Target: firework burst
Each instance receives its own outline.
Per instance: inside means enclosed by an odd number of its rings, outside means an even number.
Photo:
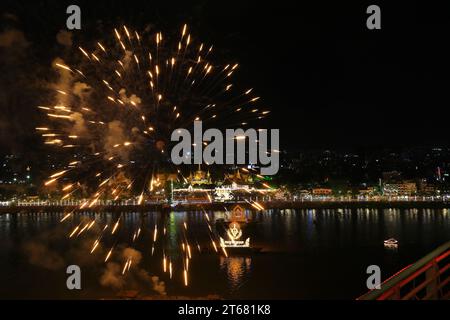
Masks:
[[[114,29],[110,38],[87,47],[78,47],[74,52],[76,63],[70,65],[61,60],[55,61],[54,66],[59,72],[60,82],[54,89],[55,105],[38,107],[46,113],[50,124],[37,128],[47,144],[56,146],[70,155],[66,163],[45,182],[46,186],[58,184],[63,192],[63,199],[82,193],[90,195],[81,208],[94,206],[99,199],[118,199],[122,196],[139,195],[139,204],[143,203],[147,194],[153,190],[155,173],[170,166],[171,134],[177,127],[192,130],[193,121],[201,120],[205,128],[212,127],[216,128],[246,126],[249,121],[263,118],[269,112],[258,107],[259,99],[250,88],[239,90],[233,86],[233,75],[239,68],[238,63],[213,63],[213,46],[195,41],[189,32],[188,25],[183,25],[180,35],[166,40],[161,32],[140,34],[124,26]]]

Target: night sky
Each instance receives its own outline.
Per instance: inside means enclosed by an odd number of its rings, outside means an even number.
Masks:
[[[38,147],[39,139],[33,130],[39,119],[35,108],[45,91],[40,82],[51,67],[51,61],[64,50],[56,41],[56,34],[65,27],[66,18],[65,9],[70,4],[78,4],[82,11],[82,30],[74,32],[74,43],[102,38],[104,30],[109,32],[121,22],[137,30],[151,24],[162,30],[178,32],[183,23],[188,23],[194,36],[214,45],[218,55],[241,64],[238,80],[242,87],[254,87],[272,113],[267,126],[281,129],[281,146],[287,149],[349,147],[448,145],[449,72],[450,50],[449,42],[450,6],[395,1],[395,6],[375,1],[344,6],[341,1],[328,2],[316,1],[306,4],[302,1],[213,1],[129,1],[2,1],[0,23],[0,134],[0,153],[21,152]],[[366,26],[366,9],[368,4],[379,4],[382,11],[382,30],[368,30]],[[4,35],[7,31],[16,30],[17,41],[9,42]]]

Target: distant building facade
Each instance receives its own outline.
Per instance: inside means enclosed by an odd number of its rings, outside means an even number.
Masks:
[[[404,181],[406,182],[390,183],[385,183],[383,186],[383,195],[386,196],[412,196],[417,194],[417,186],[415,182],[408,182]]]
[[[333,192],[332,189],[328,188],[315,188],[313,189],[312,190],[312,194],[318,196],[325,196],[332,195]]]

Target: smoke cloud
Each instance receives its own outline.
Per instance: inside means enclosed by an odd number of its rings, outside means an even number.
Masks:
[[[122,88],[119,92],[120,98],[124,103],[129,104],[139,105],[141,102],[141,98],[140,98],[134,94],[128,97],[126,94],[126,89]]]
[[[0,47],[8,48],[12,48],[13,47],[16,49],[22,50],[27,48],[30,44],[22,31],[14,29],[10,29],[0,33]]]
[[[57,270],[63,268],[65,264],[64,259],[58,254],[50,249],[42,243],[27,243],[25,246],[25,251],[29,258],[29,263],[36,266],[51,270]]]
[[[114,262],[108,262],[105,270],[103,274],[101,275],[100,282],[102,286],[110,287],[114,289],[122,289],[125,284],[125,280],[123,276],[122,278],[121,272],[121,268],[119,264]]]
[[[160,295],[167,295],[166,290],[165,283],[159,279],[159,277],[150,275],[148,272],[140,267],[140,263],[142,259],[142,253],[132,248],[127,247],[121,251],[120,255],[124,261],[131,259],[132,263],[132,266],[129,271],[125,273],[125,275],[122,274],[123,268],[119,263],[113,262],[109,262],[100,278],[101,285],[112,288],[116,290],[131,289],[142,289],[144,290],[150,287],[152,290]]]
[[[66,30],[61,30],[57,33],[56,38],[57,42],[62,45],[66,47],[71,47],[73,43],[72,42],[72,33]]]

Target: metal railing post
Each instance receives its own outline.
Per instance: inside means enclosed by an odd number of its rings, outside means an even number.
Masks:
[[[431,267],[425,272],[425,276],[426,280],[424,281],[430,281],[426,288],[426,293],[430,298],[430,300],[437,300],[439,297],[438,291],[439,279],[439,268],[437,264],[435,259],[433,259],[433,262]]]

